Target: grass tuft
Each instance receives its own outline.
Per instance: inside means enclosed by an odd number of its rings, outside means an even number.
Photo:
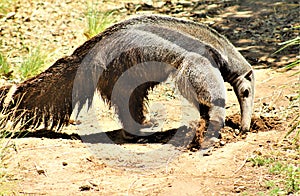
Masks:
[[[3,76],[9,78],[11,75],[10,66],[7,61],[3,54],[1,52],[0,55],[0,77]]]
[[[264,185],[268,190],[268,195],[280,195],[295,194],[299,193],[300,189],[300,170],[299,166],[295,161],[297,158],[288,157],[288,160],[284,155],[282,159],[278,157],[260,156],[256,156],[256,157],[248,159],[249,162],[251,162],[253,167],[262,167],[267,168],[268,173],[265,178]]]
[[[271,193],[278,194],[287,194],[298,193],[300,189],[299,184],[300,186],[300,168],[294,165],[281,163],[282,162],[277,162],[272,165],[271,165],[269,169],[269,173],[273,175],[278,179],[274,180],[270,180],[265,182],[266,186],[271,189]]]
[[[275,161],[273,160],[275,159],[262,157],[261,156],[257,156],[253,158],[248,158],[250,159],[246,160],[252,163],[252,166],[259,166],[257,167],[263,166],[267,164],[269,164]]]
[[[32,77],[40,73],[43,69],[47,58],[47,54],[41,51],[39,46],[37,48],[30,51],[28,57],[24,60],[19,69],[20,74],[20,78],[23,80],[28,79],[26,78]]]
[[[298,45],[300,45],[300,36],[299,36],[295,38],[281,43],[278,45],[283,45],[281,48],[274,52],[274,54],[279,52],[283,50],[288,47]]]
[[[4,15],[12,11],[15,0],[0,0],[0,16],[3,15]]]
[[[286,135],[286,137],[290,135],[291,133],[295,132],[296,134],[295,138],[294,136],[294,140],[297,144],[298,143],[300,142],[300,115],[298,114],[296,114],[296,116],[292,122],[291,127],[291,128]],[[274,54],[279,52],[289,47],[294,46],[299,46],[300,49],[300,36],[298,36],[294,38],[278,44],[283,46],[272,54]],[[300,67],[300,56],[298,55],[296,60],[293,62],[285,66],[285,69],[288,70],[296,67]],[[296,100],[299,104],[300,100],[300,91],[298,91],[298,95],[296,99]],[[300,29],[300,25],[292,27],[294,29]],[[297,71],[297,72],[292,75],[299,75],[300,73],[300,71]]]
[[[116,22],[116,18],[115,14],[116,10],[100,11],[97,8],[97,4],[89,4],[87,10],[86,14],[87,22],[87,29],[84,34],[87,38],[88,39],[92,38],[93,37],[101,32],[106,28],[112,24],[112,23]]]

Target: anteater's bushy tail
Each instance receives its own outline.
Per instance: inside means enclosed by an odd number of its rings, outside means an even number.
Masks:
[[[48,128],[52,129],[57,128],[59,129],[62,125],[68,122],[72,111],[72,87],[78,64],[78,59],[71,57],[67,57],[57,61],[56,63],[47,70],[39,75],[24,82],[18,85],[0,87],[1,100],[0,103],[0,107],[3,115],[10,114],[1,122],[3,126],[10,121],[14,126],[20,123],[26,127],[32,126],[37,127],[43,124]]]

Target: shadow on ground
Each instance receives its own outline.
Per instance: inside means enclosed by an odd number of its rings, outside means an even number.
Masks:
[[[126,140],[123,136],[123,130],[121,129],[108,132],[103,132],[90,134],[86,135],[70,134],[58,132],[54,132],[49,130],[27,131],[17,132],[13,134],[7,134],[8,137],[18,138],[31,137],[41,138],[58,139],[80,140],[86,143],[94,144],[99,143],[121,144],[132,143],[144,144],[149,143],[154,143],[171,144],[177,147],[185,147],[191,150],[196,150],[201,148],[201,140],[202,142],[205,135],[205,126],[203,126],[203,122],[199,122],[195,127],[190,127],[182,126],[176,129],[172,129],[162,132],[153,132],[147,133],[147,136],[135,136],[131,134],[132,138]],[[247,133],[243,133],[239,132],[240,122],[240,115],[236,114],[227,117],[225,122],[226,126],[220,131],[220,142],[215,144],[215,147],[220,147],[226,143],[235,142],[246,138]],[[267,117],[261,116],[259,117],[253,117],[252,120],[250,132],[256,133],[259,132],[263,132],[273,130],[283,130],[282,121],[277,117]],[[195,135],[200,136],[200,137],[196,138]]]

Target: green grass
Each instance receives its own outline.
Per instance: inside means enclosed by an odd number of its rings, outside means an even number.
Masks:
[[[300,45],[300,36],[297,36],[297,37],[287,41],[281,43],[278,45],[284,45],[279,49],[274,53],[277,53],[283,50],[288,47],[296,45]]]
[[[248,161],[252,163],[252,166],[263,166],[267,164],[269,164],[275,161],[273,160],[275,159],[262,157],[261,156],[257,156],[253,158],[249,158]]]
[[[24,59],[19,69],[19,75],[22,80],[32,77],[40,73],[44,68],[47,57],[47,55],[45,52],[41,51],[39,45],[37,48],[30,50],[29,55],[25,58]]]
[[[300,65],[300,59],[297,60],[285,66],[286,69],[291,69],[295,67]],[[300,72],[299,70],[296,74],[299,74]]]
[[[10,77],[11,70],[9,69],[11,69],[9,64],[8,63],[6,59],[2,53],[0,53],[0,77],[4,77],[3,76],[8,78],[9,77]]]
[[[300,140],[300,115],[298,114],[296,114],[296,116],[292,122],[291,125],[291,127],[286,136],[286,137],[290,135],[291,133],[295,132],[294,142],[299,144]],[[289,47],[294,46],[298,46],[299,48],[298,53],[300,49],[300,36],[298,36],[294,38],[281,43],[278,45],[282,45],[282,47],[276,51],[275,50],[274,54],[279,52]],[[300,57],[299,52],[297,57],[298,59],[291,63],[285,66],[285,69],[288,70],[293,68],[300,67]],[[298,96],[295,101],[299,103],[300,101],[300,89],[298,92]],[[300,29],[300,25],[290,28],[293,29]],[[292,76],[300,74],[300,71],[295,72]]]
[[[29,52],[28,56],[22,58],[23,62],[19,65],[17,69],[14,70],[7,61],[8,60],[4,57],[6,56],[0,52],[0,78],[2,77],[7,79],[16,78],[20,78],[22,81],[34,76],[38,74],[42,71],[44,70],[46,61],[48,57],[47,53],[40,50],[40,47],[36,47],[38,48],[33,49]]]
[[[290,194],[299,192],[300,188],[299,186],[300,184],[300,168],[297,166],[291,164],[287,164],[283,162],[274,162],[276,163],[270,165],[269,168],[269,173],[275,176],[275,180],[270,180],[265,182],[265,186],[269,188],[270,190],[271,195],[285,194]]]
[[[0,14],[1,14],[5,15],[13,10],[13,7],[15,0],[0,0]]]
[[[278,45],[282,45],[282,47],[278,49],[278,50],[273,53],[274,54],[278,53],[283,50],[289,47],[294,46],[298,46],[299,48],[298,52],[300,49],[300,36],[298,36],[294,38],[281,43]],[[300,66],[300,58],[299,53],[297,57],[298,59],[291,63],[285,66],[285,67],[287,70],[290,69],[297,67],[295,66]],[[292,28],[290,29],[300,29],[300,26],[296,26]],[[296,74],[299,74],[300,72],[299,70]]]
[[[300,189],[300,170],[298,162],[296,157],[290,157],[283,155],[278,154],[278,152],[273,152],[275,157],[261,156],[257,156],[253,158],[249,158],[248,160],[252,165],[254,167],[263,167],[267,168],[267,173],[266,175],[269,180],[265,180],[263,183],[268,190],[267,195],[278,195],[295,194],[299,193]],[[299,152],[294,156],[300,156]]]
[[[84,34],[88,39],[92,38],[93,37],[102,31],[113,23],[117,21],[117,17],[115,14],[116,10],[101,11],[97,9],[97,4],[89,4],[87,7],[86,15],[87,23],[87,28]]]
[[[296,117],[294,118],[290,124],[291,128],[290,129],[287,133],[285,137],[287,138],[291,133],[295,132],[295,137],[294,135],[293,141],[295,144],[300,143],[300,114],[296,114]],[[296,100],[296,101],[300,102],[300,92]]]

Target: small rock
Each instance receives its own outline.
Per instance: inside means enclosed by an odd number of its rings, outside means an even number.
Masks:
[[[212,155],[211,151],[205,151],[204,153],[203,151],[203,156],[208,156]]]
[[[226,141],[221,140],[220,142],[220,146],[224,146],[226,143]]]
[[[64,161],[65,162],[62,162],[63,167],[64,166],[67,166],[68,164],[68,163]]]
[[[238,187],[234,187],[234,191],[237,193],[239,193],[245,190],[247,188],[244,186],[236,186]]]
[[[234,133],[237,135],[239,135],[240,131],[239,129],[234,129]]]
[[[16,14],[16,12],[9,12],[6,16],[6,20],[13,19]]]
[[[80,120],[76,120],[70,119],[69,122],[69,124],[74,125],[80,125],[81,123],[81,121]]]
[[[26,17],[28,18],[24,19],[24,22],[30,22],[31,21],[30,17]]]
[[[45,170],[43,169],[37,169],[37,173],[40,174],[38,175],[45,174]]]
[[[284,96],[290,101],[293,101],[297,99],[298,98],[298,94],[292,94]]]
[[[92,189],[93,188],[89,185],[83,185],[79,187],[79,190],[82,191],[88,191]]]
[[[275,107],[273,106],[269,106],[267,109],[268,112],[275,110]]]
[[[253,153],[259,156],[263,155],[262,154],[262,152],[258,150],[255,150]]]
[[[286,32],[290,30],[289,28],[283,28],[283,32]]]

